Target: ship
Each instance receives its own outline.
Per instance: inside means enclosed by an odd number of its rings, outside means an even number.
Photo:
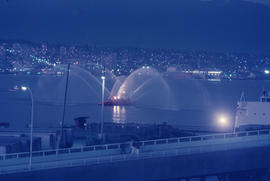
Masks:
[[[108,101],[104,101],[104,106],[127,106],[132,105],[132,103],[130,99],[120,98],[119,96],[117,97],[118,96],[115,96],[111,97]],[[102,102],[98,102],[98,105],[102,105]]]
[[[264,129],[269,129],[270,127],[270,92],[268,91],[263,91],[258,101],[246,101],[245,98],[244,93],[242,93],[240,100],[237,104],[237,107],[235,120],[235,124],[234,128],[238,130],[243,130]]]

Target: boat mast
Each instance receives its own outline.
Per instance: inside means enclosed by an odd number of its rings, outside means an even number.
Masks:
[[[68,89],[69,77],[70,68],[70,64],[68,64],[67,74],[66,81],[65,91],[64,98],[63,110],[61,124],[61,132],[60,145],[58,146],[63,147],[65,146],[64,131],[64,125],[65,117],[66,105],[66,101]]]
[[[241,92],[240,102],[247,102],[245,100],[245,96],[244,92]]]

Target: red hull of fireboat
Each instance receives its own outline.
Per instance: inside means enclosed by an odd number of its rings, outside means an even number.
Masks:
[[[126,99],[119,99],[115,100],[111,99],[109,100],[104,102],[104,106],[127,106],[132,104],[130,100]],[[102,102],[98,102],[98,105],[102,105]]]

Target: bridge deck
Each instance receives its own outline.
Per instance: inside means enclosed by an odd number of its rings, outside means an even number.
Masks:
[[[29,153],[24,153],[0,155],[0,174],[16,173],[50,169],[80,166],[89,166],[110,163],[126,162],[134,160],[141,160],[157,158],[166,158],[178,156],[207,154],[208,153],[223,151],[230,151],[234,150],[264,147],[270,146],[270,130],[263,130],[259,131],[255,131],[232,133],[207,135],[199,136],[153,140],[138,142],[140,146],[140,154],[121,154],[121,144],[131,145],[132,142],[106,145],[100,145],[78,148],[33,152],[32,167],[30,171],[28,165],[29,159]]]

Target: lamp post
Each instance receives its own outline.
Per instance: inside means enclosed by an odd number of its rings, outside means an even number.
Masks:
[[[29,153],[30,151],[29,162],[29,170],[31,170],[32,166],[32,159],[33,143],[33,127],[34,111],[34,101],[32,92],[30,88],[25,86],[21,86],[21,90],[23,91],[27,91],[28,90],[30,94],[31,98],[31,116],[30,131],[30,149]]]
[[[103,134],[104,120],[104,98],[105,84],[105,76],[103,76],[101,77],[102,81],[102,100],[101,115],[101,120],[100,133],[100,137],[103,141]]]

